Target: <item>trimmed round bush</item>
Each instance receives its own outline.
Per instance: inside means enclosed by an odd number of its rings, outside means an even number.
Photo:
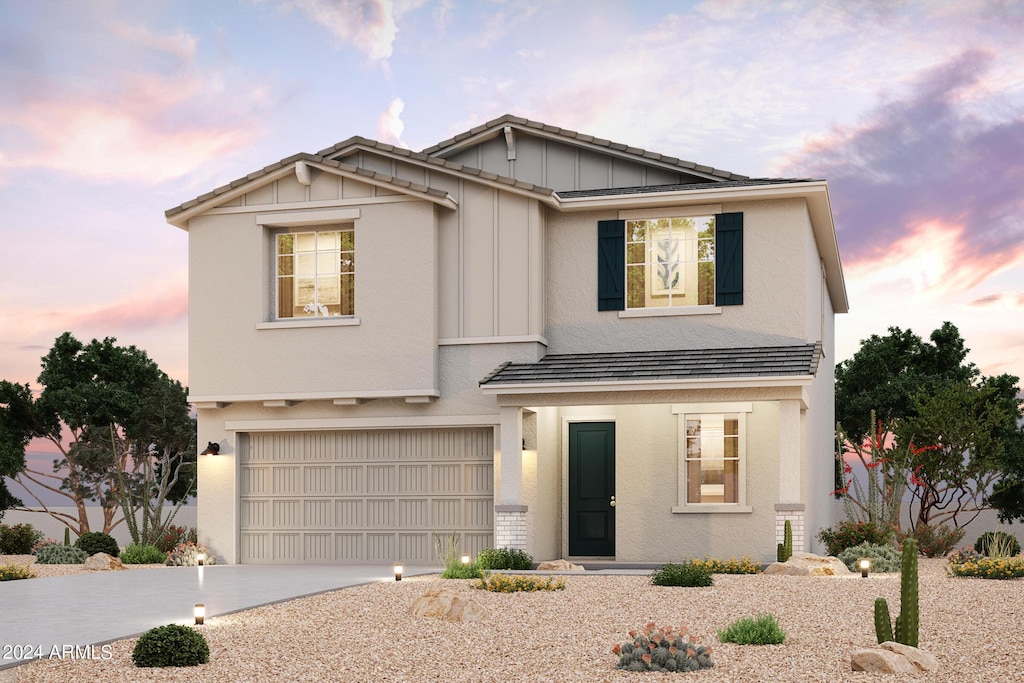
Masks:
[[[74,546],[66,546],[62,544],[49,544],[37,550],[36,557],[36,564],[82,564],[89,557],[88,553]]]
[[[120,558],[124,564],[164,564],[167,558],[167,554],[161,551],[156,547],[152,545],[142,545],[131,543],[121,553]]]
[[[118,557],[119,553],[119,547],[116,540],[110,535],[100,532],[87,532],[78,537],[74,545],[83,550],[91,556],[101,552],[105,553],[113,557]]]
[[[974,546],[975,550],[983,555],[990,556],[1001,553],[1005,556],[1018,556],[1021,552],[1021,545],[1013,534],[1000,531],[994,532],[985,532],[978,538]]]
[[[650,576],[650,580],[653,585],[662,586],[708,587],[713,585],[713,575],[709,567],[688,562],[681,564],[665,564],[654,571]]]
[[[852,572],[860,572],[859,561],[864,558],[870,561],[870,571],[884,573],[901,571],[902,557],[900,552],[895,546],[888,544],[873,544],[865,542],[858,545],[845,549],[836,557],[847,566]]]
[[[172,667],[192,666],[207,663],[209,659],[209,646],[204,636],[193,628],[175,624],[152,628],[143,634],[136,643],[132,653],[132,659],[137,667]]]

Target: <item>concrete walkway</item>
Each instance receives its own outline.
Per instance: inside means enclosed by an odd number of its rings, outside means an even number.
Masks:
[[[172,623],[193,624],[193,605],[203,602],[208,617],[327,591],[379,581],[394,580],[392,566],[341,566],[337,565],[285,566],[223,565],[204,567],[174,567],[106,572],[91,572],[70,576],[0,582],[0,670],[35,658],[38,649],[47,657],[54,647],[96,645],[138,635],[151,628]],[[438,569],[427,567],[406,567],[406,576],[435,573]]]

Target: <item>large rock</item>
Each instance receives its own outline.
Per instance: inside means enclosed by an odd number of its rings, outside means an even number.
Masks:
[[[881,644],[876,648],[868,648],[856,650],[851,654],[851,666],[853,671],[861,671],[875,673],[905,673],[923,671],[935,671],[938,667],[938,661],[934,656],[917,648],[894,642],[888,641]]]
[[[537,571],[586,571],[583,566],[575,564],[563,559],[559,559],[557,560],[541,562],[538,566]]]
[[[84,564],[84,569],[95,571],[124,570],[126,569],[120,559],[111,556],[105,553],[100,552],[89,557]]]
[[[796,576],[836,576],[851,575],[850,570],[839,560],[835,557],[829,556],[819,556],[812,553],[799,552],[794,554],[784,563],[774,562],[766,568],[763,573],[769,574]]]
[[[434,589],[427,592],[414,602],[412,610],[415,617],[435,617],[455,622],[473,622],[482,620],[486,618],[486,611],[480,603],[471,598],[464,598],[453,592],[445,589]]]

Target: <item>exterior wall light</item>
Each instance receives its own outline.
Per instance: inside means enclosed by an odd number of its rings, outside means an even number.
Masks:
[[[219,443],[213,442],[208,442],[208,447],[199,455],[204,455],[211,456],[219,454],[220,447]]]
[[[870,562],[867,558],[862,558],[859,563],[862,578],[867,578],[870,566]]]
[[[205,605],[202,603],[198,603],[194,605],[194,617],[196,625],[203,625],[205,618]]]
[[[402,564],[395,564],[394,567],[394,574],[396,582],[402,580],[403,568]]]

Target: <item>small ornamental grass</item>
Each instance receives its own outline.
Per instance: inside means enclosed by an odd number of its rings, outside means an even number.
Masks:
[[[137,667],[170,667],[195,666],[209,662],[210,650],[205,637],[195,629],[176,624],[171,624],[151,629],[143,634],[136,643],[132,653],[132,660]]]
[[[517,592],[530,592],[564,590],[566,586],[565,578],[552,576],[542,577],[532,577],[502,574],[494,574],[492,575],[485,575],[481,577],[475,587],[492,592],[508,593]]]
[[[35,574],[28,566],[15,564],[8,564],[4,565],[0,565],[0,582],[25,579],[36,578]]]
[[[650,582],[657,586],[706,587],[712,586],[714,581],[712,571],[707,567],[694,562],[685,562],[681,564],[670,563],[661,566],[650,575]]]
[[[859,563],[861,559],[868,559],[870,563],[870,571],[878,573],[900,572],[902,563],[902,555],[896,547],[890,544],[879,545],[866,542],[843,550],[837,557],[842,562],[853,572],[860,571]]]
[[[975,543],[974,548],[977,552],[992,557],[1011,557],[1021,554],[1021,546],[1014,535],[1001,531],[993,532],[989,531],[982,534]]]
[[[629,630],[630,640],[613,646],[612,651],[619,659],[617,667],[633,672],[655,671],[660,672],[687,672],[714,667],[711,647],[697,644],[695,636],[688,636],[685,628],[676,629],[672,627],[658,628],[653,622],[647,624],[644,629]]]
[[[726,628],[718,631],[718,637],[720,641],[745,645],[774,645],[783,643],[786,636],[775,617],[770,614],[763,614],[752,617],[747,617],[736,620]]]
[[[124,564],[163,564],[167,558],[167,554],[161,551],[153,545],[142,545],[131,543],[121,553],[120,558]]]
[[[712,574],[755,574],[761,572],[761,564],[753,561],[749,556],[745,556],[739,559],[732,557],[726,560],[705,556],[704,558],[687,560],[688,563],[698,567],[707,568]]]
[[[954,577],[961,577],[1005,580],[1024,577],[1024,558],[1020,557],[1003,558],[987,557],[968,558],[961,561],[954,561],[955,553],[950,556],[950,561],[946,568],[948,575]]]
[[[435,536],[435,544],[436,554],[443,566],[441,578],[448,579],[476,579],[482,577],[482,572],[477,560],[464,565],[461,559],[463,555],[460,551],[458,534],[454,531],[447,537]]]

